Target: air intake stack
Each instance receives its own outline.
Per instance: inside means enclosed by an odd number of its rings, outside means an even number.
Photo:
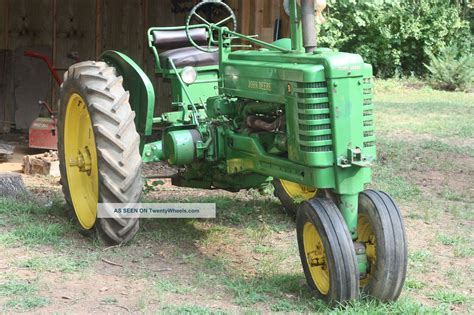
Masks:
[[[316,49],[317,45],[316,23],[315,12],[315,0],[301,0],[301,5],[303,37],[303,45],[307,53],[312,53]]]

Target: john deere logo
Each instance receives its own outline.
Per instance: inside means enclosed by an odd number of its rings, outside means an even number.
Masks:
[[[265,91],[272,91],[272,84],[268,82],[260,81],[255,81],[249,80],[248,83],[248,88],[253,89],[255,89]]]

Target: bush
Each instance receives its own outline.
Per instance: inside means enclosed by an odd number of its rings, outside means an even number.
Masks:
[[[431,74],[430,79],[432,86],[436,88],[450,91],[461,90],[468,90],[472,84],[474,79],[474,59],[473,55],[460,56],[457,47],[447,47],[441,50],[438,56],[434,55],[431,51],[427,50],[426,52],[430,59],[430,64],[425,66]]]
[[[355,52],[361,54],[367,62],[373,64],[377,77],[389,77],[414,74],[423,75],[427,73],[424,63],[430,63],[426,48],[437,55],[445,46],[457,46],[462,53],[466,54],[470,52],[472,41],[470,23],[462,18],[464,7],[447,0],[329,0],[327,13],[328,23],[322,25],[320,31],[320,45],[336,48],[342,51]]]

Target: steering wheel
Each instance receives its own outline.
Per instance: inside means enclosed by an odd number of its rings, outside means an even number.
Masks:
[[[232,29],[235,33],[237,30],[237,20],[236,16],[231,7],[226,4],[220,0],[204,0],[198,4],[192,9],[187,18],[185,27],[186,35],[191,44],[197,49],[204,52],[211,53],[216,52],[219,48],[212,48],[213,44],[218,43],[214,38],[213,32],[216,28],[229,21],[232,21]],[[212,23],[207,20],[197,13],[198,10],[207,4],[216,5],[223,7],[230,15],[227,17],[216,23]],[[208,43],[207,48],[202,47],[196,43],[190,34],[191,24],[193,17],[200,21],[205,25],[209,32]]]

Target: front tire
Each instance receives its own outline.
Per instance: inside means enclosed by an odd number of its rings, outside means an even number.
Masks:
[[[131,109],[129,102],[129,93],[125,91],[122,85],[123,80],[117,73],[115,69],[104,62],[86,61],[71,66],[64,76],[64,82],[61,87],[59,106],[58,139],[58,147],[60,163],[61,181],[66,200],[71,207],[69,214],[81,227],[82,232],[89,235],[95,230],[107,244],[121,244],[130,241],[139,230],[139,219],[107,218],[97,219],[97,203],[134,203],[139,201],[143,185],[141,174],[141,159],[139,151],[139,137],[134,124],[135,113]]]
[[[357,242],[364,244],[366,248],[366,253],[370,266],[366,278],[361,280],[361,285],[364,292],[369,295],[381,301],[393,301],[397,300],[401,293],[406,276],[407,266],[407,246],[406,235],[402,218],[400,211],[398,207],[390,196],[384,192],[372,190],[366,190],[359,195],[358,236]]]
[[[316,296],[330,303],[343,303],[357,298],[359,291],[359,280],[356,256],[351,237],[343,218],[334,202],[325,198],[314,198],[301,204],[297,217],[297,236],[300,256],[305,276],[309,287],[314,291]]]

